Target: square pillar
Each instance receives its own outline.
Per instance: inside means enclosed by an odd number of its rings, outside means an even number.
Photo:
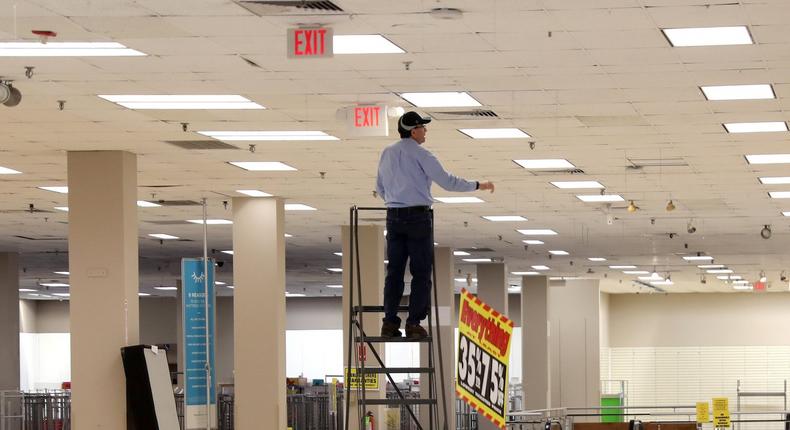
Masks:
[[[548,278],[544,276],[523,276],[521,292],[522,326],[522,385],[525,410],[546,409],[550,407],[549,372],[548,296]]]
[[[477,276],[478,280],[477,295],[480,299],[502,314],[508,317],[508,293],[507,270],[505,263],[485,263],[477,265]],[[479,416],[478,423],[479,430],[498,430],[500,429],[484,417]]]
[[[0,350],[0,363],[4,363],[0,367],[0,391],[9,390],[19,390],[20,386],[20,309],[19,292],[18,253],[4,252],[0,254],[0,342],[3,346]]]

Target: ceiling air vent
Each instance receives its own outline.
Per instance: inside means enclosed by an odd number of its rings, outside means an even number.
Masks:
[[[638,170],[648,167],[689,167],[688,163],[681,157],[670,157],[666,158],[627,158],[628,164],[627,163],[626,168]]]
[[[60,241],[64,241],[68,239],[64,237],[47,236],[33,237],[18,235],[13,236],[15,237],[32,241],[51,241],[55,240]]]
[[[586,174],[582,169],[573,168],[571,169],[552,169],[542,170],[544,169],[536,170],[528,170],[528,172],[535,176],[551,176],[561,174],[583,175]]]
[[[493,110],[479,109],[474,109],[472,110],[446,111],[436,111],[430,113],[433,118],[444,120],[457,120],[461,119],[465,120],[476,119],[483,119],[500,118]]]
[[[490,248],[486,248],[484,247],[480,248],[476,248],[472,247],[474,248],[458,248],[454,250],[458,251],[462,251],[471,253],[486,252],[494,252],[494,250]]]
[[[301,14],[332,13],[344,12],[342,8],[330,1],[292,0],[236,0],[237,4],[258,16]]]
[[[216,140],[180,140],[176,141],[164,141],[167,143],[188,150],[204,150],[227,149],[241,149],[236,146],[232,145]]]
[[[153,202],[163,206],[200,206],[201,204],[200,202],[189,200],[155,200]]]

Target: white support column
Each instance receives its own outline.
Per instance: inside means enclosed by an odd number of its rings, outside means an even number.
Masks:
[[[235,426],[239,430],[252,430],[263,429],[283,430],[287,428],[286,408],[286,394],[285,333],[286,329],[284,209],[283,200],[279,198],[245,198],[233,198],[234,297]]]
[[[565,281],[565,286],[553,286],[549,288],[550,352],[550,360],[551,406],[556,407],[598,407],[600,403],[600,366],[599,327],[599,281],[591,279]]]
[[[126,382],[120,352],[122,347],[139,343],[138,250],[136,155],[121,151],[81,151],[68,153],[68,212],[69,229],[68,238],[70,282],[71,372],[72,380],[72,427],[82,429],[125,429],[127,423],[125,386]]]
[[[521,293],[522,327],[522,372],[523,406],[525,410],[546,409],[550,407],[549,374],[548,300],[548,280],[546,276],[523,276]]]
[[[438,407],[438,417],[439,429],[446,429],[452,430],[456,429],[455,418],[455,390],[454,375],[455,367],[454,328],[457,324],[453,310],[455,306],[454,271],[454,259],[452,247],[434,247],[436,275],[436,290],[438,302],[439,336],[441,340],[442,361],[444,370],[443,381],[439,370],[438,339],[434,330],[434,361]],[[428,398],[428,389],[429,379],[427,374],[420,374],[420,394],[422,398]],[[427,344],[420,344],[420,366],[428,366],[428,351]],[[428,429],[428,406],[421,406],[420,418],[423,428]],[[444,420],[443,407],[447,410],[447,427],[442,426]]]
[[[20,314],[19,291],[18,258],[18,253],[12,252],[1,252],[0,257],[0,341],[3,346],[0,351],[0,390],[19,390],[20,386]]]
[[[507,269],[505,263],[486,263],[477,265],[477,276],[478,280],[477,295],[480,299],[505,316],[509,316],[508,305],[508,294]],[[478,426],[479,430],[500,430],[496,426],[484,417],[479,416],[478,421]]]
[[[384,230],[382,225],[360,225],[358,231],[359,249],[354,248],[353,252],[360,265],[361,285],[356,268],[356,264],[352,267],[350,258],[352,250],[350,226],[342,226],[341,231],[342,240],[343,298],[342,302],[343,312],[343,361],[345,367],[348,362],[349,304],[350,297],[349,273],[354,269],[353,306],[359,304],[358,287],[362,290],[362,305],[379,305],[383,304],[385,244]],[[379,336],[381,328],[383,313],[365,313],[362,322],[365,332],[369,336]],[[359,429],[360,419],[357,412],[357,391],[352,388],[350,397],[351,405],[349,412],[349,430]],[[381,430],[387,430],[386,408],[382,406],[367,406],[366,411],[373,411],[377,428]],[[379,375],[379,390],[366,390],[365,395],[367,399],[381,399],[386,397],[386,386],[387,380],[385,375]],[[370,349],[366,347],[366,356],[365,367],[380,367]],[[373,344],[381,359],[385,361],[385,344]],[[351,352],[357,355],[357,350]]]

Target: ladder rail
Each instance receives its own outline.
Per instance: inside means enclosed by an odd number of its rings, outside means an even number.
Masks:
[[[442,397],[441,401],[443,416],[443,430],[448,430],[447,392],[445,384],[444,363],[442,349],[441,328],[439,312],[439,307],[437,287],[437,276],[435,256],[435,251],[431,254],[432,262],[433,292],[433,298],[435,313],[435,318],[437,346],[437,350],[439,369],[439,379]],[[435,244],[434,229],[434,211],[431,209],[431,241]],[[439,398],[437,394],[437,404]]]

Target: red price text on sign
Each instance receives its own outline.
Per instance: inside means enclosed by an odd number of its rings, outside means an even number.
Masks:
[[[354,127],[358,128],[375,127],[379,127],[380,123],[379,121],[381,110],[381,106],[363,106],[354,108]]]
[[[317,29],[298,29],[294,31],[294,48],[293,55],[298,56],[324,56],[326,53],[326,49],[327,29],[323,28]]]

